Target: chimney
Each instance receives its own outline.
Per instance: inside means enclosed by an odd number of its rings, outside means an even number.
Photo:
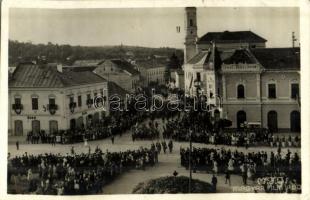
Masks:
[[[57,64],[57,71],[61,73],[63,72],[63,68],[62,64]]]

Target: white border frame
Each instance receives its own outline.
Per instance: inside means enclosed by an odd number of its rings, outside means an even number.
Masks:
[[[302,99],[301,98],[302,109],[301,113],[302,131],[302,147],[301,151],[302,159],[302,195],[294,194],[230,194],[213,194],[201,195],[197,194],[185,195],[137,195],[114,195],[104,196],[104,198],[111,199],[117,199],[126,198],[126,200],[135,199],[158,199],[163,197],[170,199],[198,199],[209,197],[216,199],[223,200],[228,198],[241,200],[242,199],[283,199],[310,199],[309,192],[309,184],[310,186],[309,176],[310,172],[309,163],[310,154],[309,143],[310,134],[308,133],[310,129],[310,103],[309,99],[310,89],[309,62],[310,64],[309,53],[310,47],[309,43],[310,39],[310,1],[306,0],[214,0],[199,0],[195,1],[181,0],[107,0],[97,1],[93,0],[87,1],[48,1],[30,0],[26,1],[20,0],[5,0],[2,5],[2,10],[1,49],[1,91],[1,102],[0,110],[3,115],[0,126],[4,135],[1,141],[2,147],[0,151],[0,165],[4,166],[0,172],[0,199],[39,199],[43,198],[48,199],[56,198],[67,199],[95,199],[102,198],[102,195],[82,196],[63,196],[59,197],[53,196],[27,195],[6,195],[7,186],[6,183],[7,145],[8,139],[6,136],[8,123],[7,112],[8,114],[8,75],[7,71],[8,61],[8,52],[7,48],[8,44],[8,7],[31,8],[111,8],[120,7],[124,8],[133,7],[139,8],[144,7],[179,7],[194,6],[199,7],[204,6],[221,7],[260,7],[264,6],[273,7],[296,7],[300,6],[300,23],[301,59],[301,82],[300,87]]]

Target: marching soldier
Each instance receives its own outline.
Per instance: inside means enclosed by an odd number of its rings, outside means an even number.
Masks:
[[[173,143],[171,139],[168,144],[170,154],[171,152],[172,154],[173,147]]]
[[[161,152],[161,145],[159,141],[157,141],[156,146],[157,150],[160,155]]]
[[[166,153],[167,147],[166,141],[164,141],[166,140],[162,141],[162,145],[164,153]]]

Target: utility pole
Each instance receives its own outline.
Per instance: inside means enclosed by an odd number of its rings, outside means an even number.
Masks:
[[[191,189],[192,173],[191,159],[192,145],[192,130],[190,130],[189,133],[189,141],[190,145],[189,150],[189,174],[190,172],[189,177],[189,193],[191,193]]]

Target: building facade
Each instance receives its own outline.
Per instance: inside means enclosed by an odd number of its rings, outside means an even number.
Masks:
[[[274,132],[283,131],[300,132],[300,61],[299,48],[266,48],[265,44],[267,40],[250,31],[241,31],[233,32],[226,31],[222,32],[209,32],[195,42],[196,52],[185,50],[187,61],[183,64],[184,76],[184,88],[186,94],[192,96],[202,94],[207,96],[207,101],[212,111],[219,110],[222,116],[232,121],[232,128],[239,128],[245,123],[253,122],[261,124],[262,127],[268,128]],[[191,23],[186,23],[188,26],[196,24],[196,18],[193,17],[195,8],[185,9],[186,19],[195,21]],[[197,26],[186,27],[186,30],[196,29],[193,33],[197,32]],[[192,48],[192,45],[187,46],[185,42],[185,49]],[[199,82],[199,87],[195,87],[195,82]],[[186,36],[185,41],[187,41],[191,36]],[[186,31],[187,35],[191,33]]]
[[[147,86],[152,82],[161,85],[165,84],[165,73],[166,67],[164,64],[160,63],[153,59],[147,59],[149,60],[137,61],[136,64],[137,68],[140,73],[140,77],[142,85],[142,86],[146,87]]]
[[[9,135],[26,135],[31,131],[35,133],[42,131],[49,133],[54,133],[60,130],[75,129],[88,126],[97,122],[105,116],[109,114],[108,106],[108,102],[101,102],[105,105],[98,109],[93,106],[95,97],[99,95],[103,97],[108,97],[107,81],[92,72],[84,72],[82,73],[62,71],[61,66],[54,67],[52,66],[41,66],[30,63],[26,64],[20,64],[14,72],[12,77],[9,81]]]
[[[99,64],[98,65],[96,69],[95,68],[93,72],[97,74],[105,79],[110,82],[114,82],[115,83],[124,89],[129,92],[134,92],[137,88],[139,86],[140,78],[140,71],[136,70],[134,66],[128,62],[124,60],[116,59],[112,59],[110,60],[106,60]]]

